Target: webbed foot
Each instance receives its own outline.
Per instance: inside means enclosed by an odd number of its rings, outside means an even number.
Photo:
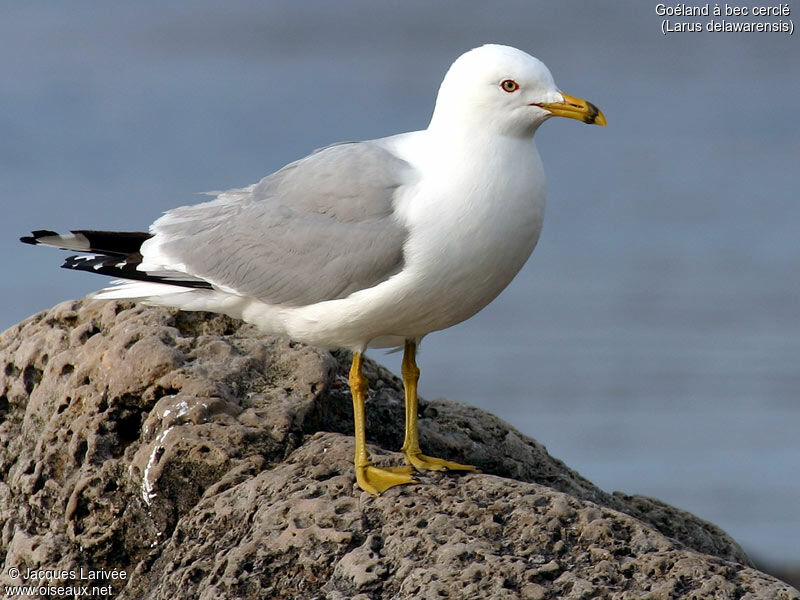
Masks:
[[[470,465],[466,465],[438,458],[426,456],[419,451],[405,451],[404,449],[403,453],[407,461],[417,469],[439,471],[478,471],[477,467]]]
[[[377,467],[369,464],[364,466],[356,466],[355,470],[358,484],[361,489],[375,495],[379,495],[394,486],[415,483],[418,481],[413,477],[413,469],[410,467]]]

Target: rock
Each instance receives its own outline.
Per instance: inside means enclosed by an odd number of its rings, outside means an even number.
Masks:
[[[4,332],[0,340],[0,550],[5,559],[0,585],[37,582],[9,575],[9,568],[67,571],[43,575],[49,585],[87,585],[81,574],[117,571],[110,580],[115,598],[399,598],[675,598],[800,599],[796,590],[753,568],[743,550],[718,527],[654,499],[604,492],[548,454],[544,447],[495,417],[475,408],[444,400],[420,401],[422,445],[427,453],[478,465],[484,474],[422,473],[420,485],[396,487],[376,498],[356,488],[352,464],[352,408],[347,384],[348,354],[328,352],[255,332],[254,328],[226,317],[111,302],[65,302]],[[398,379],[369,360],[365,370],[372,384],[367,411],[371,451],[378,464],[400,464],[403,421],[402,389]]]

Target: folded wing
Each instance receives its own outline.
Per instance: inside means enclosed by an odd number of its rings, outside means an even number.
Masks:
[[[21,241],[49,245],[90,254],[68,258],[63,267],[110,275],[130,281],[150,282],[186,288],[215,289],[238,295],[252,297],[269,304],[299,306],[345,297],[358,290],[375,286],[400,271],[403,266],[403,249],[408,233],[394,211],[399,192],[416,178],[410,165],[373,141],[333,145],[291,164],[249,187],[222,192],[212,201],[170,210],[153,224],[149,233],[78,230],[64,236],[43,229]],[[149,286],[146,290],[166,294],[181,290],[165,286]],[[142,283],[127,283],[131,297],[141,296]],[[116,292],[113,297],[126,296]]]

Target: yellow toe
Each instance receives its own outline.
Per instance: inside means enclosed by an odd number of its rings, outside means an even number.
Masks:
[[[379,468],[372,465],[365,465],[367,466],[356,467],[356,476],[359,487],[363,490],[373,494],[378,495],[395,486],[406,484],[417,483],[412,474],[414,470],[410,467]]]
[[[466,465],[438,458],[427,456],[418,451],[415,452],[403,451],[407,461],[417,469],[440,471],[450,470],[455,471],[478,471],[477,467],[470,465]]]

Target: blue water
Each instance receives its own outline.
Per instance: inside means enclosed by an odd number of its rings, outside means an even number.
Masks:
[[[547,62],[563,90],[597,103],[609,118],[606,130],[560,119],[548,122],[536,136],[550,182],[544,233],[532,260],[504,294],[473,320],[425,339],[420,359],[422,392],[429,397],[446,396],[487,408],[547,445],[549,450],[605,489],[654,495],[724,527],[754,556],[778,563],[800,563],[800,242],[798,110],[800,106],[800,51],[796,35],[691,33],[662,36],[653,1],[472,2],[184,2],[165,3],[3,3],[0,24],[0,240],[4,273],[0,287],[0,330],[63,299],[81,296],[103,284],[97,277],[58,270],[59,253],[19,245],[15,239],[33,228],[145,228],[162,210],[199,200],[194,192],[244,185],[321,145],[344,139],[364,139],[425,127],[443,70],[464,50],[489,40],[520,46]],[[398,356],[373,355],[396,368]]]

